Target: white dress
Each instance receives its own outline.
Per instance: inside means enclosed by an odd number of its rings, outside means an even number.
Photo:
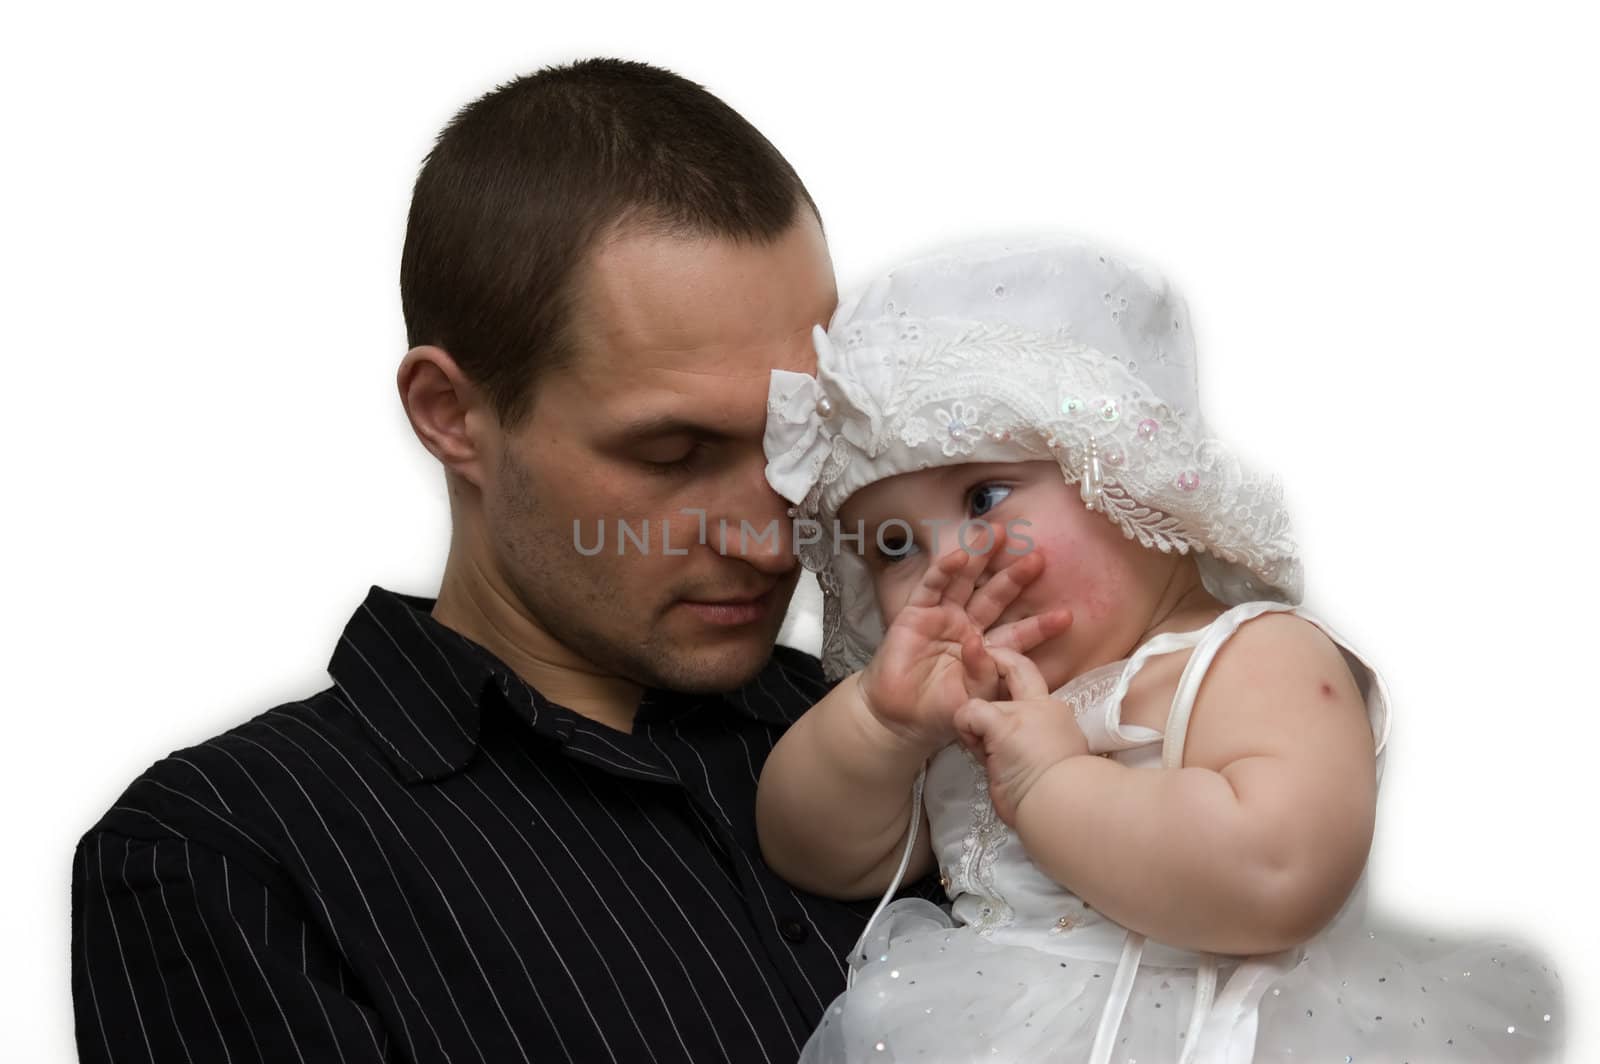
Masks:
[[[1019,1061],[1240,1064],[1247,1061],[1504,1062],[1557,1060],[1562,1029],[1558,979],[1537,958],[1497,940],[1453,941],[1366,924],[1360,885],[1330,926],[1302,947],[1265,957],[1215,957],[1154,943],[1108,920],[1034,867],[992,807],[982,766],[961,747],[952,745],[930,761],[925,792],[932,842],[952,904],[950,913],[920,898],[895,901],[873,922],[851,959],[853,985],[832,1004],[804,1049],[801,1063]],[[1090,671],[1055,693],[1070,706],[1093,751],[1140,768],[1181,764],[1184,734],[1200,681],[1221,645],[1240,625],[1267,612],[1290,611],[1316,624],[1341,647],[1366,697],[1380,773],[1390,713],[1381,678],[1334,633],[1299,609],[1259,601],[1235,607],[1199,632],[1156,636],[1127,660]],[[1151,656],[1195,647],[1179,685],[1165,733],[1120,722],[1120,703],[1134,674]]]

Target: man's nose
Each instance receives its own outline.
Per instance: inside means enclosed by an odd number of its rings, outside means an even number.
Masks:
[[[735,555],[762,572],[774,576],[783,576],[799,564],[795,551],[792,521],[786,513],[787,502],[780,499],[783,504],[775,514],[762,513],[758,518],[745,518],[750,526],[741,525],[735,543],[730,543],[729,555]]]
[[[797,565],[794,541],[794,519],[790,516],[791,505],[771,488],[765,478],[763,463],[758,472],[759,480],[750,482],[746,490],[739,493],[728,517],[727,545],[723,553],[731,557],[738,557],[762,572],[775,576],[785,575]]]

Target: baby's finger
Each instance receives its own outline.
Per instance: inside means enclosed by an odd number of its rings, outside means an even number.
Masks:
[[[1008,648],[1025,653],[1067,631],[1074,619],[1071,610],[1061,608],[1001,625],[988,631],[985,638],[990,647]]]
[[[952,574],[941,600],[964,609],[973,593],[978,578],[988,564],[988,554],[976,551],[981,542],[970,545],[959,544],[950,553],[961,557],[961,563]]]
[[[961,643],[961,656],[968,683],[968,689],[993,690],[998,686],[1001,674],[995,659],[990,654],[982,639],[975,630],[965,636]]]
[[[1006,685],[1010,701],[1049,698],[1049,688],[1037,666],[1023,654],[1007,648],[991,647],[990,652]]]
[[[918,585],[907,599],[907,606],[926,608],[936,606],[942,601],[955,573],[968,563],[964,552],[958,549],[939,557],[927,569]]]
[[[970,699],[957,710],[953,723],[958,732],[970,735],[979,746],[987,736],[992,733],[1001,716],[1001,712],[993,703],[980,699]]]
[[[979,629],[987,629],[1016,598],[1021,591],[1039,575],[1043,567],[1042,556],[1035,554],[1026,555],[1002,569],[994,570],[993,566],[1002,554],[995,552],[988,556],[988,578],[984,584],[976,589],[967,605],[968,616]]]

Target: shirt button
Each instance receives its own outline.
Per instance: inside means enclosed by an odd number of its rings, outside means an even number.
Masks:
[[[808,930],[802,922],[797,919],[790,918],[782,921],[779,926],[780,934],[789,942],[797,944],[806,940],[808,936]]]

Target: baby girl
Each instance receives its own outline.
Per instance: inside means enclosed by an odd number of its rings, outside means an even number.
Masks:
[[[874,283],[817,334],[817,377],[775,371],[769,399],[768,479],[805,520],[797,537],[825,592],[823,667],[840,683],[784,736],[764,768],[757,807],[763,851],[772,868],[807,890],[844,898],[892,896],[904,879],[937,871],[951,907],[906,898],[881,907],[850,960],[852,980],[806,1046],[804,1061],[959,1061],[1549,1060],[1561,1028],[1554,977],[1535,960],[1497,943],[1445,942],[1378,931],[1364,921],[1361,899],[1390,710],[1381,678],[1343,639],[1301,607],[1301,567],[1276,483],[1249,472],[1200,417],[1188,313],[1160,276],[1079,242],[976,248],[913,263]]]

